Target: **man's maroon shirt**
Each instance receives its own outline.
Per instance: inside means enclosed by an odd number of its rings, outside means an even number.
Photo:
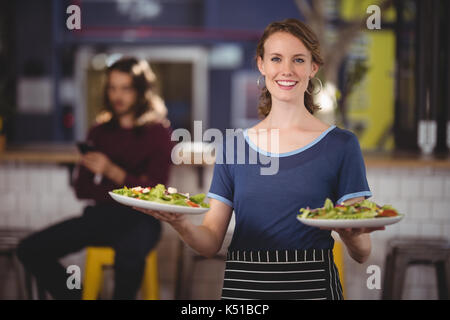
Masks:
[[[89,143],[93,144],[99,152],[103,153],[114,163],[126,171],[126,177],[123,185],[118,185],[104,176],[100,185],[94,185],[94,174],[81,164],[74,184],[76,195],[79,199],[93,199],[97,203],[114,202],[107,192],[117,188],[141,186],[144,187],[148,186],[152,187],[159,183],[164,184],[168,182],[171,163],[171,151],[173,144],[170,138],[171,134],[170,128],[166,128],[161,124],[150,124],[130,129],[123,128],[118,125],[113,125],[110,123],[105,123],[94,126],[90,129],[87,139]]]

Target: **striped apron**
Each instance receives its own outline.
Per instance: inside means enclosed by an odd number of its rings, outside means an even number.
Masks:
[[[263,250],[257,251],[228,250],[222,293],[222,299],[263,299],[270,300],[285,299],[343,300],[343,294],[338,272],[334,263],[332,249],[310,249],[306,250],[281,250],[267,251]]]

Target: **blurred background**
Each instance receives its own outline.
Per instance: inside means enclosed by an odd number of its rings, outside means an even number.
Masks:
[[[30,298],[23,281],[25,277],[13,254],[14,245],[24,234],[81,213],[85,202],[77,200],[71,188],[71,174],[78,157],[74,142],[83,140],[101,108],[105,68],[121,57],[129,55],[148,60],[158,79],[157,90],[166,102],[172,127],[193,130],[193,121],[202,121],[203,129],[247,128],[257,122],[258,74],[254,59],[256,44],[266,25],[273,21],[293,17],[308,23],[320,38],[325,64],[319,74],[324,86],[317,98],[322,107],[317,116],[328,122],[353,131],[358,137],[365,157],[368,180],[375,202],[391,204],[407,216],[401,222],[373,235],[373,252],[369,261],[361,265],[354,263],[344,251],[341,269],[346,299],[379,299],[386,297],[384,281],[391,270],[405,274],[404,282],[400,282],[402,299],[428,299],[449,298],[450,285],[437,276],[442,268],[436,257],[417,259],[407,268],[398,271],[387,262],[394,238],[408,238],[411,243],[450,239],[450,162],[448,156],[450,145],[450,2],[443,0],[370,0],[284,0],[76,0],[0,0],[0,239],[0,299]],[[183,246],[170,228],[165,227],[158,249],[160,293],[161,299],[219,299],[224,265],[220,255],[214,260],[203,260]],[[172,172],[170,185],[193,192],[207,192],[212,176],[212,165],[179,165]],[[371,289],[366,285],[369,265],[380,266],[383,280],[380,288]],[[66,263],[84,266],[85,252],[65,257]],[[190,280],[179,270],[184,258],[194,262]],[[104,299],[110,294],[111,282],[105,280]],[[68,8],[74,5],[79,9],[79,16]]]

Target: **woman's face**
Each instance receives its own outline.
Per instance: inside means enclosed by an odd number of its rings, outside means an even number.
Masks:
[[[313,77],[318,70],[318,65],[312,61],[312,56],[301,40],[287,32],[276,32],[268,37],[264,44],[264,58],[258,57],[257,61],[259,70],[265,78],[265,84],[272,97],[272,102],[278,101],[298,103],[303,101],[304,94],[307,87],[309,79]]]

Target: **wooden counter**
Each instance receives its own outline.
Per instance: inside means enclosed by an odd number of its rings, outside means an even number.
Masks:
[[[422,168],[427,167],[439,169],[450,169],[450,158],[446,157],[428,156],[423,156],[419,154],[396,153],[390,154],[363,153],[364,158],[365,162],[367,168],[384,168],[388,167],[409,168]]]
[[[74,164],[79,160],[80,156],[74,145],[34,145],[32,146],[23,146],[11,147],[0,153],[0,163],[5,162],[32,163],[45,163],[68,164]],[[414,168],[427,167],[445,169],[450,169],[450,158],[446,157],[425,157],[415,154],[407,154],[403,153],[389,154],[363,153],[366,165],[369,168],[397,167]]]
[[[73,164],[77,163],[81,156],[75,145],[29,145],[23,146],[10,147],[3,151],[0,151],[0,164],[6,162],[26,163]],[[181,164],[184,165],[196,166],[195,167],[208,165],[207,163],[201,164],[194,164],[194,154],[193,152],[191,158],[192,164]]]
[[[0,153],[0,164],[3,162],[31,163],[68,164],[73,164],[79,161],[80,156],[75,145],[34,145],[32,146],[24,146],[10,147]]]

